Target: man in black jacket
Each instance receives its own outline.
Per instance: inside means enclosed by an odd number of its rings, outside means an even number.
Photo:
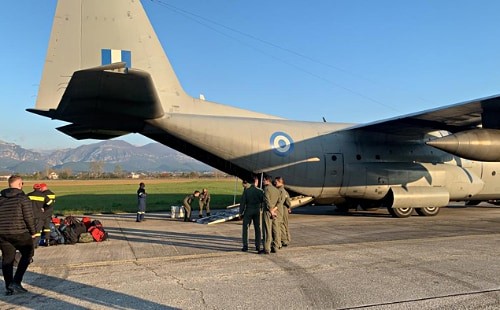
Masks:
[[[36,234],[32,203],[22,190],[23,182],[21,177],[17,175],[13,175],[8,180],[9,188],[5,189],[0,192],[0,247],[2,254],[2,268],[6,289],[6,294],[11,295],[17,293],[28,292],[22,287],[21,282],[34,254],[34,247],[32,239]],[[21,255],[15,275],[13,273],[13,265],[17,249]]]

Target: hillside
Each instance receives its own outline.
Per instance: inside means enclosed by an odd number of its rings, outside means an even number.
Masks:
[[[173,171],[178,172],[207,171],[214,170],[211,167],[159,143],[152,143],[139,147],[120,140],[110,140],[97,143],[84,145],[74,148],[60,149],[49,151],[28,150],[16,144],[0,141],[0,171],[7,173],[32,173],[49,169],[69,169],[74,172],[88,171],[91,163],[100,162],[104,163],[104,172],[112,172],[118,167],[123,171],[135,171],[152,172]]]

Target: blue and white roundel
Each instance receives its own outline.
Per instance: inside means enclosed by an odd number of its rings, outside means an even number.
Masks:
[[[292,152],[294,147],[294,143],[292,138],[287,134],[283,132],[276,132],[271,135],[270,139],[270,143],[271,147],[276,154],[280,156],[286,156]]]

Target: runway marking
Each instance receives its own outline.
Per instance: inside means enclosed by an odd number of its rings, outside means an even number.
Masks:
[[[496,292],[500,292],[500,288],[495,288],[493,289],[489,289],[477,291],[468,292],[451,294],[435,296],[431,297],[426,297],[413,299],[397,301],[391,302],[370,304],[358,306],[351,306],[344,308],[339,308],[336,310],[359,309],[381,306],[395,305],[408,303],[422,301],[434,300],[444,298],[464,296],[468,296],[489,293]]]

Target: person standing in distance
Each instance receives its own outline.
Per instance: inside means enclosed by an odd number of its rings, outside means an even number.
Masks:
[[[199,199],[199,218],[202,218],[203,216],[203,209],[205,206],[206,210],[206,215],[209,216],[210,216],[210,205],[209,207],[210,201],[210,194],[207,189],[208,188],[202,188],[204,189],[200,192]]]
[[[8,180],[9,187],[0,192],[0,247],[2,254],[2,269],[7,295],[28,292],[21,284],[24,275],[30,263],[34,253],[33,239],[36,233],[32,203],[22,190],[23,185],[23,181],[21,177],[17,175],[11,175]],[[13,266],[17,249],[22,254],[14,276]]]
[[[260,220],[262,203],[264,202],[264,194],[262,190],[258,186],[258,179],[254,176],[253,183],[244,189],[241,199],[240,204],[240,213],[243,217],[242,234],[242,238],[243,246],[242,251],[248,251],[248,230],[251,223],[253,222],[255,238],[255,247],[257,252],[261,251],[260,250],[261,237]]]
[[[147,194],[145,188],[145,183],[141,182],[137,191],[138,207],[136,222],[140,222],[144,220],[144,218],[146,210],[146,200]]]
[[[200,192],[197,190],[191,194],[186,196],[183,201],[183,205],[185,209],[184,218],[184,222],[191,222],[191,211],[192,209],[191,204],[194,199],[200,196]]]

